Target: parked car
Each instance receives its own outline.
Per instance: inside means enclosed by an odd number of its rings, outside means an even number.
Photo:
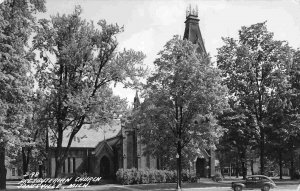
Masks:
[[[247,177],[246,180],[236,182],[232,182],[232,189],[235,191],[241,191],[244,189],[250,189],[259,188],[263,191],[268,191],[272,188],[275,188],[276,186],[276,185],[273,180],[266,176],[260,175],[253,175]]]

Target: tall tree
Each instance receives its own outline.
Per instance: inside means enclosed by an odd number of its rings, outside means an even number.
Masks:
[[[289,81],[291,85],[291,86],[288,92],[290,95],[289,99],[287,100],[288,110],[288,119],[290,119],[289,124],[289,144],[290,142],[289,150],[290,155],[291,153],[290,161],[291,165],[290,166],[291,171],[290,176],[291,174],[291,179],[294,179],[295,172],[294,159],[295,161],[294,156],[295,148],[296,148],[300,146],[300,114],[300,61],[300,49],[298,49],[294,52],[293,56],[293,60],[290,71],[290,76]]]
[[[276,93],[276,85],[278,81],[285,82],[286,76],[282,71],[286,69],[291,60],[291,50],[286,42],[275,40],[273,38],[273,34],[267,30],[265,22],[246,27],[242,27],[239,33],[239,39],[235,40],[231,38],[223,38],[225,45],[218,49],[217,62],[218,67],[222,70],[223,83],[226,84],[229,89],[230,96],[240,100],[240,104],[250,113],[254,116],[257,130],[259,134],[260,162],[261,168],[261,174],[264,174],[265,162],[265,144],[267,108],[270,100],[272,90]]]
[[[226,88],[220,84],[221,79],[218,70],[214,68],[208,58],[203,58],[196,50],[197,46],[186,40],[181,40],[177,35],[174,38],[167,42],[163,49],[159,54],[159,58],[155,60],[154,65],[157,67],[152,76],[147,79],[147,84],[145,88],[145,100],[141,107],[140,115],[141,131],[142,136],[147,145],[152,148],[154,155],[163,149],[165,145],[169,151],[175,151],[173,158],[177,157],[177,173],[178,175],[177,188],[181,188],[181,177],[182,149],[188,149],[194,154],[201,148],[208,148],[213,147],[215,141],[221,132],[214,116],[223,110],[227,105],[226,92]]]
[[[266,120],[266,153],[271,162],[277,162],[279,166],[279,175],[282,180],[282,170],[284,162],[287,158],[291,158],[289,153],[293,153],[291,146],[291,140],[299,135],[296,130],[293,126],[293,122],[295,121],[295,117],[294,112],[292,108],[292,104],[291,100],[292,96],[291,91],[290,76],[285,80],[279,80],[275,88],[277,93],[271,92],[270,99],[267,109],[268,114]],[[289,76],[290,69],[283,71]],[[288,156],[290,157],[283,157]]]
[[[22,148],[20,154],[22,159],[23,175],[29,171],[35,171],[36,173],[36,168],[38,164],[42,162],[46,159],[47,155],[47,150],[46,148],[48,143],[47,140],[47,128],[48,126],[47,121],[44,120],[45,113],[45,109],[44,96],[42,92],[36,91],[32,96],[30,101],[31,107],[31,112],[27,114],[27,117],[23,126],[21,134],[20,139],[22,145],[18,146]],[[42,165],[39,165],[40,170]],[[41,172],[39,175],[42,176]]]
[[[225,129],[225,133],[221,137],[217,148],[219,153],[225,153],[226,157],[221,157],[221,163],[227,161],[232,162],[232,156],[233,154],[238,161],[237,164],[241,164],[241,168],[243,177],[245,180],[247,173],[247,160],[251,157],[246,157],[253,152],[256,143],[255,139],[257,135],[255,128],[253,128],[253,123],[254,121],[252,116],[248,113],[239,105],[239,101],[235,101],[229,98],[230,109],[226,110],[223,114],[218,116],[219,125],[220,125]]]
[[[81,7],[76,7],[74,13],[67,15],[60,15],[52,16],[50,20],[40,20],[40,27],[37,34],[34,38],[34,48],[40,51],[40,56],[42,60],[37,66],[37,73],[36,77],[39,82],[39,86],[47,95],[46,99],[48,112],[45,118],[51,125],[51,134],[55,144],[55,159],[56,163],[55,176],[58,177],[63,163],[66,158],[73,139],[74,137],[84,124],[106,124],[110,122],[114,114],[120,112],[125,107],[126,103],[118,97],[114,96],[110,87],[111,83],[121,82],[128,86],[133,86],[137,84],[138,78],[143,76],[145,71],[142,66],[142,62],[145,56],[142,52],[136,52],[132,50],[125,50],[121,52],[117,52],[117,44],[116,35],[124,30],[116,24],[107,24],[105,20],[100,20],[96,27],[92,22],[88,22],[80,18],[81,11]],[[63,145],[64,134],[67,130],[70,131],[70,135],[67,139],[67,145]]]
[[[5,189],[6,185],[5,153],[10,147],[15,145],[18,140],[19,133],[25,118],[24,114],[29,110],[27,103],[30,94],[30,90],[32,83],[30,76],[30,62],[34,59],[34,55],[28,51],[28,40],[33,30],[34,30],[35,20],[34,13],[41,11],[45,11],[45,4],[44,0],[32,0],[28,1],[22,0],[7,0],[0,4],[0,173],[0,190]]]
[[[281,71],[288,77],[284,80],[278,80],[276,84],[276,89],[277,95],[272,90],[271,98],[270,102],[268,106],[269,118],[269,132],[267,137],[270,156],[277,159],[279,166],[280,179],[282,177],[282,173],[283,163],[290,167],[290,175],[292,179],[294,178],[295,166],[294,167],[295,153],[295,149],[300,146],[299,143],[300,130],[299,127],[300,122],[299,113],[300,112],[299,108],[300,90],[299,86],[300,58],[300,50],[293,51],[292,61],[287,65],[289,66]],[[274,152],[278,156],[274,157]]]

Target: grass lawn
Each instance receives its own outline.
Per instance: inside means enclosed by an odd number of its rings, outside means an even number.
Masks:
[[[108,183],[109,184],[95,185],[90,185],[90,186],[86,188],[66,189],[60,189],[58,190],[73,191],[82,191],[86,190],[101,191],[128,191],[130,190],[135,191],[142,190],[140,191],[147,190],[157,190],[155,191],[164,190],[169,191],[176,190],[176,183],[166,183],[148,184],[126,185],[124,185]],[[199,183],[184,183],[183,182],[182,187],[184,190],[188,190],[192,188],[209,188],[213,189],[214,187],[217,191],[217,189],[228,188],[227,190],[230,188],[232,180],[233,181],[241,180],[241,178],[237,179],[236,178],[230,179],[226,179],[222,182],[216,183],[218,182],[214,182],[210,179],[207,179],[203,178],[202,180],[201,178]],[[285,185],[299,185],[299,180],[295,180],[283,179],[285,180],[274,179],[275,182],[278,186],[285,187]],[[42,190],[40,189],[18,189],[17,186],[18,181],[14,181],[14,182],[9,181],[7,185],[7,190],[9,191],[26,190],[26,191],[33,190]]]

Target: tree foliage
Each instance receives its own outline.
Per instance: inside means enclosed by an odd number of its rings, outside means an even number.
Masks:
[[[285,108],[280,104],[286,102],[286,95],[291,85],[289,80],[289,76],[290,67],[293,55],[293,52],[286,42],[273,39],[273,34],[267,30],[265,22],[252,25],[248,27],[242,27],[240,31],[238,40],[231,38],[223,38],[225,45],[218,49],[217,64],[222,71],[223,82],[229,89],[230,99],[240,105],[243,110],[243,113],[254,119],[254,128],[257,133],[257,141],[259,145],[260,157],[261,173],[264,174],[265,162],[265,146],[267,133],[270,132],[269,127],[273,130],[280,126],[285,124],[278,120],[279,111],[275,105],[281,108]],[[276,126],[270,124],[270,119],[281,123]],[[271,114],[270,110],[272,107],[276,114]]]
[[[254,155],[257,144],[257,132],[255,128],[254,119],[251,115],[244,110],[238,102],[229,99],[230,109],[223,112],[223,114],[218,116],[219,125],[223,127],[225,131],[218,144],[218,154],[221,168],[227,166],[234,166],[236,170],[236,175],[240,174],[238,173],[240,168],[244,179],[245,179],[247,174],[247,163],[248,161],[247,155]],[[251,162],[252,159],[249,160]],[[241,166],[241,168],[238,167]]]
[[[35,91],[32,96],[30,101],[31,107],[31,112],[27,114],[22,130],[20,138],[22,145],[22,149],[20,153],[19,151],[19,156],[14,158],[21,158],[22,164],[23,174],[30,172],[37,172],[37,167],[39,167],[39,171],[41,171],[41,166],[48,156],[48,147],[47,128],[48,126],[47,121],[43,120],[45,107],[45,97],[41,91]],[[39,172],[40,177],[43,172]],[[16,163],[20,166],[22,165]]]
[[[39,83],[39,86],[46,95],[47,111],[44,118],[49,122],[52,132],[52,139],[55,143],[56,172],[55,176],[59,175],[62,162],[64,161],[68,154],[73,138],[84,124],[100,125],[109,123],[115,114],[120,114],[126,106],[126,102],[113,95],[110,84],[119,82],[123,83],[127,86],[135,86],[138,82],[138,78],[145,74],[145,70],[142,66],[142,62],[145,57],[143,53],[131,50],[117,51],[117,44],[116,35],[123,31],[123,27],[120,27],[116,24],[107,24],[105,20],[100,20],[96,27],[92,22],[88,22],[80,18],[81,8],[76,6],[74,13],[67,15],[60,15],[52,16],[50,20],[43,19],[39,21],[40,27],[34,39],[34,49],[39,51],[41,60],[37,65],[37,72],[36,77]],[[66,129],[71,132],[66,145],[62,145]],[[64,151],[62,147],[68,147]]]
[[[215,69],[207,58],[203,58],[196,50],[197,46],[186,40],[181,40],[177,35],[174,38],[167,42],[163,49],[159,54],[159,58],[155,60],[154,64],[156,68],[151,77],[147,78],[147,83],[144,94],[145,100],[141,107],[139,117],[141,125],[140,132],[152,155],[163,156],[169,152],[174,160],[177,152],[179,156],[179,164],[181,165],[182,155],[182,149],[186,149],[184,153],[191,159],[192,155],[195,157],[196,153],[199,152],[199,148],[208,148],[213,147],[221,132],[219,127],[215,118],[216,114],[221,113],[226,106],[227,102],[226,97],[226,88],[219,83],[221,79],[219,75],[219,70]],[[178,167],[180,172],[182,166]]]
[[[34,14],[37,12],[45,11],[44,0],[32,0],[28,1],[22,0],[7,0],[0,4],[0,172],[0,189],[5,189],[6,170],[4,165],[5,149],[9,149],[17,144],[20,140],[18,139],[22,130],[22,127],[26,117],[25,113],[31,110],[27,103],[30,98],[32,83],[32,79],[30,73],[30,62],[34,59],[34,55],[29,51],[28,42],[30,36],[34,29],[35,23],[35,19]]]

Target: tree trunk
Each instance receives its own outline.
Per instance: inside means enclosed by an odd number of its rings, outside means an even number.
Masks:
[[[31,150],[29,147],[27,150],[27,156],[26,153],[26,149],[24,148],[22,148],[22,153],[23,169],[23,174],[27,174],[25,173],[28,172],[29,163],[30,161]]]
[[[251,164],[251,172],[253,176],[254,174],[254,162],[252,158],[250,162]]]
[[[178,157],[177,160],[177,185],[176,189],[179,190],[181,190],[181,148],[181,134],[182,116],[182,107],[178,108],[177,102],[177,100],[175,104],[176,108],[176,117],[177,123],[176,123],[177,139],[178,137],[177,144],[177,152],[176,157]],[[180,116],[180,124],[178,123],[179,119]]]
[[[242,168],[242,172],[243,178],[245,181],[247,174],[247,167],[246,160],[247,162],[246,158],[246,154],[243,150],[241,158]]]
[[[61,158],[63,157],[62,152],[62,132],[59,132],[58,135],[58,140],[57,147],[55,149],[55,173],[54,175],[56,179],[61,173],[62,162]]]
[[[279,154],[279,171],[280,179],[284,179],[282,177],[283,174],[282,173],[283,162],[282,164],[282,152],[280,149]]]
[[[5,145],[4,143],[0,143],[0,173],[1,171],[0,176],[0,190],[5,190],[6,188],[6,175],[5,160]]]
[[[261,172],[261,175],[264,175],[264,139],[265,141],[263,127],[260,126],[260,160],[261,170],[260,168]]]
[[[22,157],[23,171],[23,175],[27,173],[26,172],[28,171],[28,166],[27,159],[25,151],[25,148],[22,148]]]
[[[63,140],[63,125],[60,119],[62,117],[58,116],[57,119],[58,131],[57,140],[57,144],[55,150],[55,175],[54,175],[56,179],[61,173],[62,161],[63,155],[64,157],[63,152],[62,144]]]
[[[238,156],[236,159],[236,178],[239,178],[239,167]]]
[[[44,178],[43,175],[43,167],[40,163],[38,167],[39,173],[38,179],[39,178]]]
[[[294,178],[294,157],[292,152],[291,157],[291,159],[290,163],[291,161],[290,175],[291,180],[295,179]]]
[[[224,178],[224,167],[222,166],[224,166],[222,161],[220,159],[220,171],[223,178]]]
[[[56,178],[61,174],[62,162],[61,163],[60,158],[56,158],[58,159],[55,159],[56,164],[55,165],[55,178]]]
[[[181,167],[182,169],[181,164],[181,143],[182,142],[178,141],[177,148],[177,152],[178,156],[177,161],[177,190],[181,190],[181,172],[182,171]]]
[[[82,127],[86,116],[81,116],[81,118],[79,124],[77,125],[76,126],[71,133],[71,134],[68,141],[67,147],[65,148],[62,147],[63,137],[63,124],[58,121],[58,132],[57,145],[55,149],[55,158],[56,164],[55,173],[55,177],[58,177],[61,173],[61,169],[63,165],[63,164],[68,156],[69,151],[74,137],[81,128]]]
[[[46,127],[46,148],[45,146],[46,150],[46,162],[47,166],[46,164],[45,167],[46,177],[51,177],[51,168],[48,168],[51,166],[49,165],[51,162],[51,160],[49,152],[49,138],[48,131],[48,127]],[[75,173],[75,168],[74,171]]]

